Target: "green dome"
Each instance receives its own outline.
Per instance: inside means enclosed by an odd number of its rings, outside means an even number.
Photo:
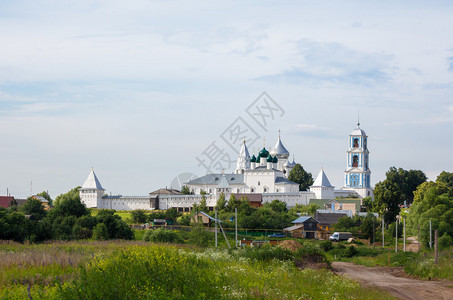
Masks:
[[[267,158],[267,162],[268,162],[272,163],[273,162],[273,158],[270,154]]]
[[[278,161],[277,156],[274,156],[273,161],[273,163],[277,163]]]
[[[264,146],[263,148],[259,153],[259,157],[263,157],[265,158],[269,156],[269,153],[265,148]]]
[[[254,154],[250,160],[250,162],[256,162],[256,158]]]

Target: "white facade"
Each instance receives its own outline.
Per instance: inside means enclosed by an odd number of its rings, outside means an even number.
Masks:
[[[93,207],[118,210],[151,209],[166,209],[174,207],[181,211],[189,211],[192,206],[202,200],[201,192],[206,193],[205,198],[208,207],[214,207],[220,194],[224,193],[227,201],[231,194],[261,194],[263,204],[278,199],[283,201],[290,207],[299,204],[308,204],[310,199],[334,199],[338,197],[344,197],[357,196],[364,197],[372,195],[369,179],[370,173],[368,160],[370,155],[367,146],[367,136],[363,130],[358,128],[351,133],[349,141],[350,145],[347,158],[347,169],[345,173],[345,187],[339,190],[334,189],[322,168],[309,191],[300,192],[298,184],[290,181],[286,178],[297,163],[288,161],[291,153],[284,147],[279,134],[277,142],[271,152],[267,151],[264,146],[256,158],[254,154],[251,158],[245,142],[245,140],[239,152],[234,173],[208,174],[185,183],[193,195],[162,194],[143,196],[105,196],[105,190],[92,169],[79,192],[81,200],[87,207]],[[351,181],[351,174],[360,175],[358,181]]]
[[[348,190],[353,190],[363,198],[368,196],[373,197],[373,190],[371,187],[371,180],[370,182],[371,172],[369,162],[368,137],[364,131],[360,127],[360,123],[358,123],[356,128],[349,136],[349,142],[348,140],[349,147],[347,151],[347,160],[344,178],[344,185],[343,189]]]

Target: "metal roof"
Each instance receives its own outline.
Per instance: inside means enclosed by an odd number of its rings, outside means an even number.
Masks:
[[[288,158],[290,154],[289,152],[284,146],[281,141],[280,137],[280,135],[276,144],[271,152],[271,153],[274,157],[275,155],[279,158]]]
[[[333,187],[327,177],[323,169],[322,168],[318,175],[313,185],[311,186],[316,187]]]
[[[90,189],[105,190],[100,183],[93,169],[92,169],[86,180],[82,186],[81,190]]]
[[[219,183],[218,182],[217,188],[229,188],[229,185],[227,180],[225,174],[222,174],[222,176]]]
[[[299,185],[296,183],[291,181],[284,177],[279,176],[275,178],[275,184],[290,184]]]
[[[207,175],[194,179],[183,184],[198,185],[218,185],[222,176],[223,175],[225,175],[226,180],[229,185],[234,184],[243,184],[244,182],[244,176],[243,174],[207,174]]]
[[[352,131],[350,135],[353,136],[366,136],[366,134],[364,130],[360,129],[360,127],[358,127]]]
[[[291,222],[294,224],[298,224],[303,223],[310,219],[312,219],[317,222],[318,222],[318,221],[309,216],[302,216],[298,218],[295,220]]]

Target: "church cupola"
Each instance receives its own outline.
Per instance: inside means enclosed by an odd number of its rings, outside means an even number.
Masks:
[[[277,142],[273,149],[272,148],[271,155],[272,155],[278,158],[278,160],[279,160],[277,165],[276,168],[280,170],[283,170],[283,166],[284,164],[288,159],[290,155],[289,151],[286,149],[281,140],[280,133],[280,129]]]
[[[266,160],[269,155],[269,153],[265,148],[264,146],[263,148],[259,153],[259,166],[266,166]]]

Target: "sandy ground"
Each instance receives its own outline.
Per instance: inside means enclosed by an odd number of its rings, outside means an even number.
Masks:
[[[388,291],[391,294],[401,299],[409,299],[413,300],[424,299],[445,299],[453,300],[453,282],[443,281],[426,281],[418,280],[406,277],[404,271],[400,268],[374,267],[367,267],[344,262],[333,262],[332,265],[333,269],[338,273],[358,281],[364,285],[374,287]]]

